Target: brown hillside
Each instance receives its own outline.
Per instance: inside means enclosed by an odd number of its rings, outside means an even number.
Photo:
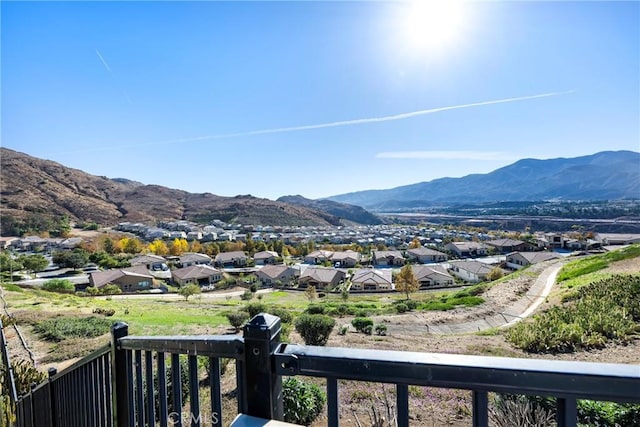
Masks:
[[[56,162],[35,158],[0,146],[1,217],[25,218],[29,212],[55,216],[66,215],[73,221],[95,222],[105,225],[113,225],[122,221],[145,222],[151,223],[160,220],[186,219],[205,222],[217,218],[225,221],[249,224],[295,225],[318,225],[339,224],[339,219],[333,215],[303,207],[249,196],[223,197],[208,193],[197,194],[155,185],[145,185],[121,179],[115,180],[88,174],[80,170],[68,168]]]

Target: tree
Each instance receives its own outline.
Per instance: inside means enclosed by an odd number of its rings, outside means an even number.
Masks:
[[[143,245],[141,241],[136,238],[127,238],[126,242],[122,246],[123,253],[124,252],[130,254],[136,254],[141,252],[143,248]]]
[[[186,239],[175,238],[171,244],[169,248],[169,253],[174,256],[179,256],[181,255],[189,249],[189,245]]]
[[[156,255],[163,256],[168,254],[169,253],[169,249],[165,242],[163,240],[157,239],[148,245],[148,250],[154,254]]]
[[[75,249],[71,252],[63,251],[58,251],[53,253],[52,258],[53,263],[57,264],[62,267],[70,268],[74,269],[78,269],[86,265],[89,260],[89,254],[85,251],[81,249]]]
[[[108,238],[105,238],[102,244],[103,245],[103,249],[106,253],[110,254],[114,254],[115,252],[115,246],[113,241],[111,238],[107,237]]]
[[[308,301],[313,301],[317,298],[317,294],[315,286],[312,285],[308,287],[305,292],[305,296],[310,300]]]
[[[395,287],[397,291],[406,293],[407,299],[410,299],[410,294],[417,291],[420,287],[420,283],[416,279],[411,266],[409,265],[405,265],[396,276],[395,281]]]
[[[190,247],[189,251],[191,252],[198,253],[202,253],[203,249],[202,245],[199,241],[195,240],[193,240],[190,245]]]
[[[335,325],[335,321],[332,317],[320,314],[302,314],[296,319],[295,326],[296,331],[301,335],[306,345],[325,346]]]
[[[186,301],[187,301],[190,296],[201,293],[201,289],[199,285],[195,284],[188,284],[188,285],[181,287],[178,291],[179,294],[184,297]]]
[[[21,256],[19,260],[22,264],[25,270],[26,270],[30,273],[44,270],[48,266],[49,262],[43,255],[35,254],[31,255],[25,255]]]
[[[0,271],[16,271],[20,270],[24,267],[19,260],[13,258],[10,253],[4,252],[0,252]]]
[[[414,249],[422,247],[422,245],[420,241],[417,237],[413,237],[415,238],[410,242],[409,247],[409,249]]]

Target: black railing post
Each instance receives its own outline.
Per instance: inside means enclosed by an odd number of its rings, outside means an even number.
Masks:
[[[128,335],[128,325],[123,322],[118,322],[111,326],[111,341],[112,363],[111,375],[112,387],[112,395],[113,427],[127,427],[129,424],[129,414],[134,409],[129,406],[130,399],[128,394],[129,390],[128,382],[132,380],[128,375],[129,370],[127,367],[128,362],[127,351],[118,348],[118,340]]]
[[[272,366],[272,355],[280,341],[281,322],[279,317],[264,313],[259,313],[244,326],[245,358],[246,381],[245,388],[248,415],[268,419],[283,420],[282,394],[282,384],[281,377],[275,374],[275,366]]]
[[[49,408],[51,419],[51,426],[56,427],[60,425],[58,422],[57,415],[58,412],[57,407],[57,403],[56,396],[53,383],[52,384],[52,379],[57,373],[57,369],[53,367],[48,369],[48,385],[47,385],[49,393],[49,402],[50,408]]]

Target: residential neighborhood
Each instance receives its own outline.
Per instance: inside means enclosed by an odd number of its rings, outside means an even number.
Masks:
[[[100,288],[113,284],[123,292],[167,292],[170,286],[179,288],[191,284],[199,285],[203,291],[211,291],[232,285],[247,286],[254,283],[260,287],[304,290],[312,286],[319,290],[333,292],[391,292],[395,290],[394,277],[401,267],[409,263],[422,291],[483,282],[493,270],[503,274],[535,264],[569,255],[574,251],[601,250],[611,244],[620,245],[640,242],[640,235],[622,234],[532,233],[516,238],[493,232],[451,227],[396,225],[316,227],[305,226],[291,227],[256,226],[229,224],[216,220],[204,226],[186,221],[164,222],[154,225],[122,223],[113,231],[149,242],[180,240],[186,248],[206,247],[217,242],[223,247],[232,244],[244,250],[222,251],[211,255],[198,251],[184,251],[178,255],[160,255],[144,251],[128,258],[125,267],[87,269],[86,281],[77,288],[82,290],[89,286]],[[28,236],[23,238],[0,238],[0,248],[11,253],[32,252],[50,254],[83,248],[83,237],[59,239]],[[292,256],[286,248],[293,249],[301,244],[304,252]]]

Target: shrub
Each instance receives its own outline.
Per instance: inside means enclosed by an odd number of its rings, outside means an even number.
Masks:
[[[302,337],[306,345],[324,346],[327,342],[335,324],[335,320],[329,316],[318,314],[303,314],[295,321],[295,329]]]
[[[92,312],[95,314],[101,314],[105,316],[106,317],[110,317],[114,315],[115,313],[115,309],[108,309],[98,308],[94,308]]]
[[[91,296],[95,296],[100,294],[100,290],[93,286],[88,286],[85,291],[87,295]]]
[[[408,308],[410,310],[415,310],[418,306],[418,302],[414,300],[407,300],[403,302]]]
[[[582,349],[601,348],[610,340],[626,342],[638,333],[640,318],[640,275],[622,276],[617,275],[586,285],[572,295],[573,299],[566,305],[553,307],[535,318],[535,322],[521,323],[507,331],[507,339],[514,345],[528,352],[571,352]]]
[[[358,332],[366,333],[365,330],[369,325],[372,329],[374,323],[372,319],[365,317],[357,317],[352,320],[352,324],[354,327]]]
[[[347,325],[342,325],[338,332],[339,335],[346,335],[349,329],[349,326]]]
[[[366,325],[363,329],[363,331],[362,332],[367,335],[372,335],[373,333],[373,325]]]
[[[250,303],[245,306],[243,309],[249,313],[249,317],[252,318],[258,314],[260,313],[267,312],[267,307],[264,303],[260,302],[253,302],[255,303]]]
[[[336,312],[338,315],[338,316],[342,317],[348,314],[349,314],[349,306],[345,304],[341,304],[336,307]]]
[[[505,394],[496,394],[489,406],[489,418],[494,426],[501,427],[526,426],[539,427],[552,425],[555,417],[554,412],[534,396],[513,395]]]
[[[499,267],[494,267],[487,275],[487,280],[490,281],[494,281],[499,279],[503,277],[504,275],[504,271]]]
[[[284,415],[284,419],[286,422],[304,425],[309,425],[315,420],[323,409],[326,402],[326,395],[319,387],[314,384],[302,381],[291,376],[282,382],[282,392]]]
[[[310,304],[305,310],[306,313],[311,314],[325,314],[325,307],[324,305],[316,304]]]
[[[114,284],[108,284],[103,287],[100,290],[103,295],[110,295],[121,294],[122,292],[121,288],[118,286]]]
[[[246,290],[243,294],[240,295],[240,298],[245,301],[253,299],[254,295],[250,290]]]
[[[249,320],[249,314],[244,311],[238,311],[234,312],[229,312],[225,314],[229,322],[236,332],[240,330],[245,323]]]
[[[47,281],[42,285],[42,289],[46,291],[52,292],[67,293],[71,293],[75,292],[75,285],[71,281],[64,279],[52,279]]]
[[[579,425],[610,426],[635,426],[640,425],[640,404],[620,404],[612,402],[608,402],[584,400],[580,400],[577,404],[578,416]]]
[[[398,313],[404,313],[408,311],[409,310],[407,305],[403,303],[401,303],[395,305],[395,308]]]
[[[267,312],[280,318],[282,323],[291,324],[293,320],[293,317],[290,311],[284,308],[280,307],[268,307]]]
[[[383,324],[377,324],[374,329],[375,329],[376,334],[382,336],[386,335],[387,331],[387,326]]]
[[[34,384],[40,384],[47,378],[47,374],[39,371],[30,362],[20,359],[18,360],[13,360],[11,363],[15,380],[15,384],[19,395],[25,394],[31,391],[31,386]]]
[[[355,311],[355,316],[360,317],[365,317],[369,316],[370,313],[369,310],[362,308]]]

